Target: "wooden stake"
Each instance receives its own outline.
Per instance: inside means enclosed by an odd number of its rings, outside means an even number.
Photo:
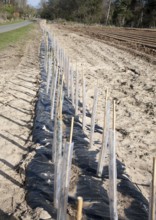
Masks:
[[[74,117],[72,117],[71,124],[70,137],[69,143],[71,144],[72,143],[73,131],[74,121]]]
[[[78,197],[77,199],[78,201],[77,214],[77,220],[82,220],[82,216],[83,202],[83,198],[82,197]]]

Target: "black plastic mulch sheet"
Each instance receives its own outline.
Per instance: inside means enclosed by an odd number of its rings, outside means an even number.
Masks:
[[[51,161],[52,153],[53,123],[50,119],[50,99],[48,95],[46,95],[46,76],[44,68],[44,43],[42,43],[40,55],[41,63],[41,77],[42,81],[40,86],[36,108],[36,116],[34,124],[33,137],[34,143],[38,143],[40,147],[36,150],[36,154],[27,168],[26,175],[26,179],[27,193],[26,197],[28,204],[34,209],[38,207],[42,207],[51,215],[53,219],[56,219],[56,211],[53,206],[54,182],[54,165]],[[73,164],[81,170],[81,174],[78,178],[76,189],[76,193],[74,197],[69,197],[69,205],[74,207],[76,204],[76,196],[82,196],[86,204],[87,201],[90,205],[85,207],[83,210],[84,215],[84,219],[96,220],[109,219],[109,200],[107,192],[103,186],[103,182],[108,180],[108,169],[107,165],[104,169],[102,178],[97,178],[96,175],[97,163],[95,158],[98,151],[89,151],[88,146],[89,142],[82,130],[82,125],[78,117],[75,117],[73,140],[74,144],[74,151]],[[132,201],[130,206],[124,210],[125,216],[121,218],[119,212],[119,219],[145,220],[148,219],[148,203],[141,193],[129,180],[124,173],[125,167],[120,161],[117,161],[118,179],[120,182],[118,185],[118,190],[124,197],[131,198]],[[63,106],[64,123],[66,126],[66,136],[69,136],[71,117],[74,116],[74,109],[71,104],[71,102],[65,94]],[[102,133],[102,129],[96,125],[96,132]],[[70,219],[74,219],[71,216]]]

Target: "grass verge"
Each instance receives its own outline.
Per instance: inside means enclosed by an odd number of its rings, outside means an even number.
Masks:
[[[30,25],[20,28],[16,30],[3,33],[0,33],[0,50],[4,49],[13,44],[14,44],[19,41],[22,40],[26,39],[28,35],[33,28],[35,24],[30,24]]]
[[[18,19],[16,20],[3,22],[0,22],[0,26],[4,26],[5,25],[19,23],[25,21],[24,19]]]

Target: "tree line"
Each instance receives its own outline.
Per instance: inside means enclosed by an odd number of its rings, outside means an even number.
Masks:
[[[70,21],[82,22],[87,23],[98,23],[118,26],[137,27],[156,27],[156,0],[52,0],[44,1],[46,0],[41,0],[41,5],[40,14],[42,18],[51,19],[51,20],[61,18]]]
[[[27,0],[0,0],[0,20],[9,20],[18,18],[22,17],[23,18],[33,16],[36,14],[36,10],[28,5],[27,4]]]
[[[27,4],[27,0],[1,0],[0,2],[4,5],[8,4],[9,5],[16,5],[21,8],[26,6]]]

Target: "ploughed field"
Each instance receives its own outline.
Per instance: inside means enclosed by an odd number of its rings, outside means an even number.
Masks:
[[[74,31],[79,31],[85,34],[97,39],[109,41],[111,43],[115,43],[117,47],[118,46],[125,46],[131,49],[139,51],[144,53],[150,55],[154,56],[156,53],[156,30],[154,29],[146,29],[126,28],[117,28],[113,27],[107,28],[109,27],[95,26],[84,26],[78,27],[68,26],[68,28]]]

